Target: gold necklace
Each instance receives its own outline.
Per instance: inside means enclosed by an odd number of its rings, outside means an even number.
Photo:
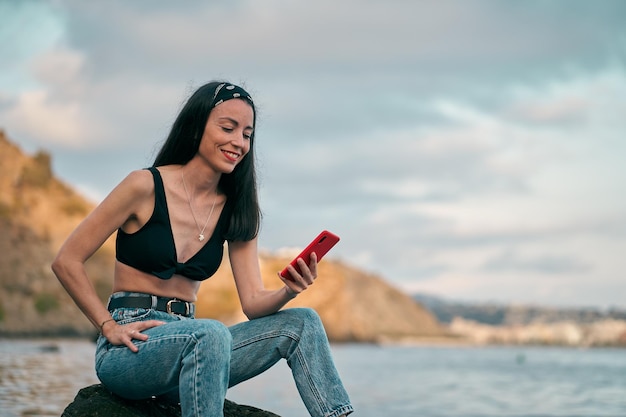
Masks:
[[[208,222],[212,215],[216,203],[217,197],[214,198],[212,206],[209,214],[201,230],[198,223],[193,209],[188,191],[185,183],[184,176],[184,169],[181,169],[181,176],[188,204],[199,233],[198,235],[198,239],[201,243],[205,238],[204,232],[207,226]]]

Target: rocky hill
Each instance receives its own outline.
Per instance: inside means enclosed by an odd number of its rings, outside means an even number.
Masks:
[[[0,131],[0,335],[57,334],[75,334],[90,331],[91,326],[74,305],[52,273],[49,266],[56,252],[70,231],[80,222],[93,206],[65,184],[55,178],[52,173],[49,154],[40,152],[33,156],[27,156]],[[87,267],[96,288],[103,298],[111,290],[110,278],[113,270],[110,261],[113,253],[110,241],[90,260]]]
[[[436,338],[448,335],[432,315],[407,295],[386,283],[382,278],[368,274],[337,261],[325,259],[318,267],[319,277],[311,288],[290,303],[291,307],[304,306],[312,307],[320,314],[330,339],[336,341],[355,341],[372,342],[395,341],[419,338]],[[228,262],[224,262],[214,277],[203,283],[199,294],[198,311],[201,316],[218,316],[225,322],[234,323],[244,319],[241,312]],[[259,257],[264,281],[268,288],[277,288],[283,285],[275,274],[292,258],[263,252]]]
[[[416,294],[413,298],[430,311],[452,332],[460,336],[467,342],[481,344],[559,345],[587,347],[604,347],[609,346],[626,347],[626,310],[615,308],[604,310],[594,308],[562,308],[527,305],[507,305],[492,303],[462,303],[422,294]]]
[[[412,298],[435,315],[439,322],[446,324],[452,323],[457,317],[483,324],[497,326],[516,326],[534,324],[547,324],[568,321],[583,324],[589,324],[605,320],[611,320],[626,321],[626,310],[617,308],[603,309],[588,307],[552,307],[532,305],[509,305],[494,303],[477,303],[457,302],[424,294],[415,294]]]
[[[32,156],[26,155],[0,131],[0,336],[93,335],[94,329],[70,299],[52,273],[49,266],[56,252],[71,230],[89,213],[93,206],[66,184],[55,178],[51,169],[51,156],[41,151]],[[449,337],[448,333],[431,314],[407,295],[387,284],[382,278],[371,275],[338,261],[325,260],[320,264],[319,277],[312,289],[291,302],[288,306],[309,306],[318,310],[332,341],[356,341],[373,342],[405,339]],[[243,320],[227,259],[216,275],[202,284],[198,304],[198,316],[216,318],[230,324]],[[111,289],[114,258],[113,243],[111,239],[88,261],[87,269],[100,298],[105,300]],[[290,258],[263,252],[260,259],[264,281],[269,288],[280,285],[276,274]]]

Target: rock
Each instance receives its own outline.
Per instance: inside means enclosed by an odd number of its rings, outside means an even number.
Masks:
[[[144,400],[126,400],[113,394],[100,384],[96,384],[84,388],[79,391],[74,400],[64,411],[61,417],[181,417],[180,407],[162,403],[154,399]],[[236,404],[226,399],[224,410],[224,417],[280,417],[273,413],[249,406]]]

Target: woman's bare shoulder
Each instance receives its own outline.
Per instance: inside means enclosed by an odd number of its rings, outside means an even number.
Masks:
[[[148,169],[138,169],[130,172],[121,182],[118,187],[126,191],[134,193],[137,196],[147,196],[152,194],[154,190],[154,182],[152,174]]]

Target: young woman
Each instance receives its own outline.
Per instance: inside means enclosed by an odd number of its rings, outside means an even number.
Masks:
[[[75,230],[63,245],[52,265],[53,271],[81,310],[101,333],[97,343],[96,370],[100,381],[114,393],[129,399],[140,399],[155,396],[180,403],[183,417],[222,416],[227,389],[266,370],[283,357],[287,360],[299,392],[311,416],[335,417],[350,414],[353,409],[334,365],[324,329],[316,313],[310,309],[280,309],[288,302],[310,286],[317,277],[316,257],[312,256],[309,266],[300,258],[301,273],[289,266],[293,280],[282,279],[284,287],[271,291],[263,287],[257,255],[257,237],[260,220],[254,164],[255,106],[249,94],[239,86],[224,82],[211,82],[199,88],[189,99],[178,116],[152,167],[130,173]],[[195,302],[200,283],[213,275],[221,264],[224,241],[227,241],[231,266],[243,311],[250,320],[230,327],[214,320],[194,318]],[[117,230],[113,292],[106,307],[100,301],[85,272],[84,262]]]

